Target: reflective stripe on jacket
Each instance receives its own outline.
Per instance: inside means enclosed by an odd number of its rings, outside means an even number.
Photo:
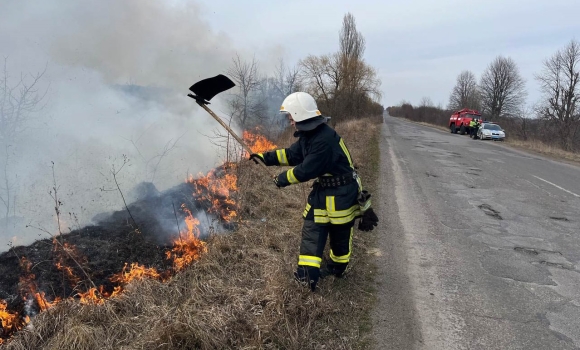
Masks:
[[[350,153],[344,142],[335,130],[326,124],[322,124],[313,130],[308,132],[298,131],[293,135],[300,139],[288,148],[262,153],[266,165],[273,165],[294,166],[288,170],[278,175],[278,182],[282,187],[307,181],[325,176],[341,175],[351,173],[356,176],[354,167]],[[308,202],[302,216],[307,220],[312,220],[318,224],[349,224],[360,214],[360,207],[357,200],[358,194],[362,189],[362,184],[360,178],[356,177],[356,181],[339,187],[323,188],[316,181],[308,198]]]

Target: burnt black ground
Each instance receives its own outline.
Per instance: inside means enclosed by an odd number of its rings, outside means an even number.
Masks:
[[[75,247],[74,256],[97,286],[103,285],[108,293],[114,288],[109,279],[121,271],[126,263],[138,263],[147,267],[152,267],[161,272],[170,272],[172,264],[166,257],[165,253],[172,248],[173,242],[178,236],[176,214],[182,231],[185,227],[184,220],[186,213],[181,207],[183,203],[193,214],[203,221],[206,229],[202,229],[202,238],[206,233],[208,221],[217,221],[206,214],[210,204],[205,196],[195,195],[196,188],[194,183],[183,183],[161,193],[157,191],[149,184],[144,184],[140,199],[127,206],[139,229],[135,231],[135,225],[127,210],[99,214],[95,217],[98,224],[84,227],[58,237],[58,239]],[[56,297],[67,298],[88,290],[91,286],[82,271],[69,256],[62,253],[62,249],[56,249],[52,239],[45,233],[40,234],[44,237],[30,245],[14,247],[0,255],[0,299],[6,300],[9,310],[23,316],[32,316],[40,310],[36,302],[25,308],[24,298],[31,288],[21,281],[21,277],[34,275],[33,281],[37,291],[44,292],[47,300],[52,301]],[[56,264],[63,255],[66,266],[74,269],[74,274],[82,279],[76,285],[57,268]],[[28,260],[30,271],[21,263],[24,259]]]

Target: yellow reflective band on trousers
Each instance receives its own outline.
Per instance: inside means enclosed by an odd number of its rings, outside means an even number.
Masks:
[[[322,260],[320,257],[315,256],[303,255],[299,255],[299,258],[298,265],[305,266],[310,266],[320,268]]]
[[[286,172],[288,182],[291,184],[296,184],[300,182],[301,181],[298,181],[294,174],[294,167]]]
[[[279,149],[281,150],[276,150],[277,160],[278,158],[279,165],[284,166],[290,165],[288,163],[288,162],[286,154],[285,149]]]
[[[335,196],[326,196],[326,210],[320,209],[314,209],[314,219],[315,223],[322,224],[330,223],[331,224],[345,224],[350,222],[354,220],[360,213],[360,206],[356,204],[347,209],[343,210],[336,210],[335,201]]]
[[[333,262],[340,263],[347,263],[349,262],[352,250],[353,227],[351,227],[348,252],[346,255],[338,256],[334,255],[334,254],[331,248],[330,253],[330,257]]]

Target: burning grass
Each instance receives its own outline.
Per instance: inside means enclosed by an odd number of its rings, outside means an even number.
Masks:
[[[196,257],[195,263],[183,268],[176,268],[181,271],[165,280],[154,276],[134,279],[123,286],[124,292],[104,303],[80,303],[69,299],[39,314],[3,348],[8,349],[199,349],[243,348],[248,349],[289,349],[316,348],[347,349],[360,347],[369,328],[364,319],[372,300],[371,290],[372,268],[365,247],[373,238],[373,233],[357,233],[354,239],[353,255],[346,278],[341,279],[329,278],[322,280],[318,293],[312,293],[294,282],[292,276],[296,266],[302,221],[301,214],[308,189],[307,183],[278,190],[264,170],[247,160],[230,169],[237,177],[237,214],[234,218],[236,231],[229,235],[211,235],[203,246],[208,250]],[[364,119],[337,126],[358,165],[365,184],[373,189],[375,157],[368,140],[378,136],[379,127]],[[136,268],[127,266],[118,277],[130,281],[128,273]],[[160,258],[180,253],[177,243]],[[139,276],[149,276],[152,272],[139,266]],[[0,316],[6,310],[0,303]]]

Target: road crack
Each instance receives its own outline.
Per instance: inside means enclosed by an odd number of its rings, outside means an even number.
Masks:
[[[499,220],[503,220],[502,215],[501,217],[500,212],[492,208],[490,205],[486,204],[482,204],[477,207],[479,208],[487,215]]]

